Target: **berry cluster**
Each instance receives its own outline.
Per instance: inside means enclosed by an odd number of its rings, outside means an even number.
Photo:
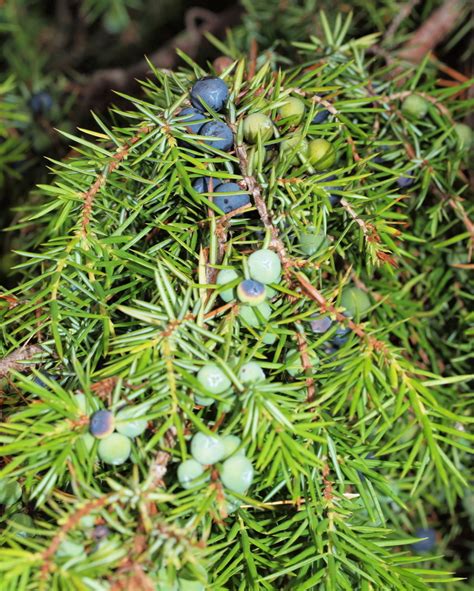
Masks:
[[[192,458],[186,460],[179,465],[177,473],[179,483],[183,488],[188,489],[201,486],[209,480],[210,476],[205,467],[217,465],[217,472],[222,483],[228,491],[242,495],[246,494],[253,481],[254,471],[252,464],[246,456],[239,437],[229,434],[221,437],[217,435],[209,435],[199,432],[192,437],[190,449]],[[229,496],[227,509],[229,511],[236,508],[238,503],[234,497]]]
[[[372,306],[370,299],[367,293],[358,287],[346,286],[342,291],[340,303],[344,309],[344,315],[348,318],[360,319],[364,317]],[[329,347],[326,348],[326,352],[330,353],[343,345],[348,341],[351,329],[344,326],[339,326],[335,331],[332,336]],[[320,315],[315,317],[311,322],[311,328],[314,334],[325,334],[331,329],[333,322],[329,316],[324,316]]]
[[[324,171],[334,165],[337,155],[333,145],[325,139],[319,138],[308,141],[298,127],[302,123],[306,109],[304,101],[298,97],[288,96],[279,108],[275,124],[269,116],[261,112],[250,113],[242,122],[243,137],[250,144],[263,145],[272,140],[275,135],[279,135],[278,126],[281,132],[289,131],[288,135],[280,136],[278,144],[281,157],[294,164],[300,159],[314,171]],[[222,112],[229,96],[228,88],[221,78],[208,76],[197,81],[192,88],[190,95],[192,106],[182,109],[178,115],[190,134],[196,136],[206,145],[225,152],[230,151],[234,144],[233,132],[227,123],[217,118],[217,114]],[[251,203],[250,195],[235,182],[223,182],[211,176],[197,177],[193,183],[193,189],[199,193],[212,196],[212,201],[223,213],[228,214]],[[322,124],[329,116],[329,110],[318,108],[312,120],[312,124]],[[332,206],[336,205],[340,200],[339,196],[330,193],[329,199]],[[333,175],[325,177],[325,182],[332,182],[337,178]],[[337,191],[341,188],[328,186],[324,188]]]
[[[115,414],[108,410],[99,410],[95,412],[90,416],[89,425],[89,432],[83,436],[84,443],[88,449],[92,448],[96,439],[99,440],[97,451],[99,457],[104,463],[117,466],[123,464],[129,457],[132,449],[131,441],[143,433],[147,427],[147,421],[139,418],[140,413],[135,407],[127,406],[122,408]],[[81,397],[79,404],[83,406],[84,411],[86,407],[84,394],[77,394]]]

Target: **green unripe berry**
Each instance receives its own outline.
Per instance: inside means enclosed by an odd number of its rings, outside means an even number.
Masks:
[[[414,94],[405,98],[402,104],[401,111],[406,115],[414,118],[421,119],[426,116],[429,107],[429,103],[422,97],[418,95]]]
[[[277,339],[277,335],[274,333],[267,333],[263,336],[262,341],[263,343],[269,345],[270,345],[274,344]]]
[[[291,124],[296,126],[302,121],[304,114],[305,110],[305,106],[304,102],[300,99],[296,97],[288,97],[283,105],[279,109],[279,114],[281,118],[286,120],[288,119]]]
[[[128,460],[131,452],[131,442],[128,437],[119,433],[113,433],[106,438],[101,440],[98,446],[98,455],[102,461],[108,464],[117,466],[122,464]]]
[[[131,406],[121,409],[116,416],[116,428],[117,432],[132,439],[142,434],[146,429],[148,424],[146,420],[137,418],[143,412]]]
[[[265,142],[271,138],[273,134],[273,124],[270,118],[262,113],[253,113],[246,117],[243,124],[243,132],[246,140],[251,143],[257,143],[259,136]]]
[[[459,146],[462,150],[469,150],[473,142],[473,133],[471,127],[465,124],[460,123],[456,123],[453,128],[454,131],[457,137],[458,142]]]
[[[85,432],[79,439],[84,445],[87,451],[90,452],[93,448],[96,441],[96,438],[90,434],[91,433]]]
[[[369,297],[366,292],[359,288],[355,287],[346,287],[342,289],[341,304],[345,309],[348,314],[352,317],[362,317],[365,315],[372,305]]]
[[[213,435],[207,435],[202,433],[198,433],[192,438],[191,445],[191,453],[194,459],[201,464],[206,465],[214,464],[220,461],[224,457],[225,451],[224,445],[220,437]]]
[[[297,160],[297,155],[299,154],[306,158],[307,158],[309,150],[309,144],[307,140],[301,134],[297,133],[287,137],[281,141],[280,146],[280,152],[283,157],[289,157],[291,153],[292,155],[290,163],[295,163]]]
[[[224,269],[218,272],[216,283],[218,285],[225,285],[233,281],[239,277],[238,273],[232,269]],[[219,295],[222,300],[227,303],[235,299],[234,289],[226,289],[228,290],[221,291]]]
[[[264,284],[278,283],[281,272],[281,263],[278,255],[274,251],[267,249],[261,249],[254,252],[249,256],[248,263],[248,267],[251,278]]]
[[[328,244],[329,244],[325,233],[320,231],[316,232],[313,228],[309,228],[307,232],[302,232],[300,235],[300,247],[303,253],[309,256],[314,254],[327,248]]]
[[[264,302],[266,298],[266,290],[264,285],[258,281],[250,279],[246,279],[239,284],[237,288],[237,295],[240,301],[247,304],[251,306],[256,306]]]
[[[0,504],[7,506],[10,506],[16,503],[20,498],[22,494],[22,490],[19,484],[14,480],[10,480],[6,479],[0,479]]]
[[[56,552],[56,557],[75,557],[79,556],[84,553],[84,549],[83,545],[73,541],[66,538],[60,544]]]
[[[204,470],[201,464],[194,459],[188,459],[181,463],[178,468],[177,473],[178,480],[181,486],[186,489],[189,489],[201,484],[206,480],[200,477],[204,475]]]
[[[265,380],[265,374],[259,364],[253,361],[250,361],[242,366],[239,371],[238,377],[242,383],[247,384],[260,382]]]
[[[87,399],[84,393],[80,392],[76,394],[75,393],[74,398],[76,403],[80,411],[84,414],[89,414],[90,410]]]
[[[235,454],[238,455],[245,455],[245,449],[241,447],[241,439],[234,435],[230,434],[222,437],[222,441],[224,446],[225,453],[224,458],[228,458],[230,456]]]
[[[313,168],[318,171],[324,170],[333,166],[336,160],[336,152],[332,144],[323,138],[312,140],[309,144],[309,148],[308,159]]]
[[[198,373],[197,378],[202,387],[207,393],[214,394],[222,394],[232,385],[230,380],[221,368],[214,364],[208,364],[201,368]]]
[[[304,373],[302,361],[302,357],[301,352],[297,349],[294,348],[287,351],[285,358],[285,362],[286,370],[290,376],[294,377]],[[309,349],[308,348],[307,353],[312,369],[316,369],[319,365],[319,358],[313,350]]]
[[[34,534],[28,531],[23,531],[26,529],[34,529],[34,521],[30,516],[23,513],[15,513],[10,516],[9,520],[10,524],[13,524],[12,529],[15,533],[16,536],[22,537],[26,537],[34,535]]]
[[[236,455],[226,460],[223,464],[220,473],[221,480],[225,487],[234,492],[241,494],[245,494],[248,489],[252,484],[254,475],[254,469],[249,459],[244,456]]]
[[[249,325],[253,328],[257,328],[261,326],[262,322],[255,312],[254,310],[258,310],[265,322],[270,317],[271,313],[271,308],[267,302],[263,302],[257,306],[253,307],[246,305],[241,305],[239,309],[239,316]]]

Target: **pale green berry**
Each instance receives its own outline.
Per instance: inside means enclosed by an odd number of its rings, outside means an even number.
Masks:
[[[5,478],[0,480],[0,504],[7,506],[10,506],[16,503],[20,498],[22,494],[22,490],[20,486],[17,481]]]
[[[207,435],[203,433],[198,433],[193,436],[191,443],[191,453],[194,459],[201,464],[206,465],[214,464],[220,461],[224,457],[225,449],[221,438],[215,435]]]
[[[286,371],[293,377],[304,373],[304,369],[303,369],[301,352],[297,349],[291,349],[286,352],[285,361]],[[313,352],[315,351],[308,349],[307,353],[311,366],[313,370],[317,368],[319,364],[319,360],[318,356]]]
[[[194,397],[195,404],[201,406],[206,407],[211,405],[215,403],[216,401],[214,398],[201,396],[199,394],[195,394]]]
[[[270,345],[274,344],[278,337],[277,336],[275,333],[267,333],[263,336],[262,341],[263,343],[269,345]]]
[[[246,117],[243,123],[243,132],[246,140],[251,143],[257,143],[259,136],[265,142],[271,138],[273,134],[273,124],[270,118],[262,113],[253,113]]]
[[[251,254],[248,259],[248,267],[251,278],[261,283],[266,284],[276,283],[279,281],[281,272],[281,262],[279,256],[274,251],[267,249],[260,249]]]
[[[181,463],[178,468],[177,473],[178,480],[180,484],[183,488],[188,489],[203,483],[205,480],[204,478],[200,478],[204,473],[202,465],[193,459],[188,459]]]
[[[83,545],[73,541],[66,538],[60,544],[56,552],[57,557],[77,557],[84,553],[84,547]]]
[[[225,451],[225,458],[235,454],[238,455],[245,455],[245,450],[241,445],[241,439],[235,435],[229,434],[230,435],[223,436],[222,439]]]
[[[254,469],[249,459],[244,456],[236,455],[227,459],[223,464],[220,473],[221,480],[225,487],[234,492],[241,494],[245,494],[248,489],[252,484],[254,475]]]
[[[117,432],[132,439],[142,434],[146,430],[148,423],[145,419],[137,418],[144,412],[139,409],[130,406],[122,409],[116,414],[116,428]]]
[[[290,163],[296,163],[298,154],[299,154],[305,158],[307,158],[309,150],[309,144],[307,140],[302,135],[297,133],[289,136],[284,139],[280,142],[280,151],[283,157],[288,158],[292,154]]]
[[[232,282],[239,277],[238,273],[232,269],[224,269],[218,272],[216,283],[218,285],[225,285]],[[219,296],[223,301],[227,303],[235,299],[234,289],[232,288],[220,292]]]
[[[241,305],[239,308],[239,316],[249,325],[254,328],[259,328],[262,324],[262,322],[256,314],[255,310],[258,310],[262,317],[263,317],[264,321],[268,320],[271,314],[271,308],[267,302],[263,302],[257,306],[253,307],[246,305]]]
[[[341,304],[345,309],[348,314],[352,317],[362,317],[365,315],[372,305],[369,297],[366,292],[359,288],[355,287],[346,287],[342,289]]]
[[[314,169],[320,171],[332,167],[336,160],[336,151],[331,143],[324,139],[323,138],[312,140],[309,144],[309,151],[308,160]]]
[[[113,465],[120,465],[127,461],[131,452],[131,442],[129,438],[119,433],[113,433],[106,438],[101,440],[98,446],[98,455],[103,462]]]
[[[414,94],[404,99],[401,109],[404,114],[410,116],[414,118],[421,119],[425,117],[428,111],[429,103],[422,97],[418,95]]]
[[[218,395],[226,391],[231,385],[231,381],[220,367],[214,364],[208,364],[201,368],[198,373],[197,378],[203,389],[208,393]]]
[[[74,395],[74,396],[76,404],[81,412],[84,414],[88,414],[90,411],[88,402],[86,397],[84,393],[80,392]]]
[[[293,125],[298,125],[302,120],[304,115],[305,109],[305,105],[303,101],[299,98],[295,97],[288,97],[278,111],[281,118],[289,121]]]
[[[84,445],[87,451],[90,452],[94,446],[96,439],[94,436],[87,432],[80,437],[80,440]]]
[[[95,517],[92,515],[84,515],[80,520],[80,525],[84,528],[91,528],[95,526]]]
[[[259,364],[253,361],[250,361],[242,366],[239,371],[238,377],[242,383],[247,384],[260,382],[265,380],[265,374]]]
[[[473,133],[471,127],[465,124],[460,123],[456,123],[453,128],[458,140],[459,147],[464,150],[469,150],[473,142]]]
[[[302,252],[307,255],[311,256],[319,251],[322,251],[327,248],[328,244],[329,244],[325,233],[320,231],[316,232],[313,228],[309,228],[307,232],[302,232],[300,235],[300,247]]]
[[[34,521],[30,516],[23,513],[15,513],[10,516],[9,521],[15,534],[17,536],[23,537],[34,536],[33,532],[25,531],[34,528]]]

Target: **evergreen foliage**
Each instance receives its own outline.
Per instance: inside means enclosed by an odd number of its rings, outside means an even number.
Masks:
[[[222,75],[231,92],[225,114],[210,112],[209,119],[225,120],[234,132],[235,149],[225,154],[187,129],[179,110],[189,105],[189,90],[197,78],[214,74],[181,55],[187,66],[175,73],[154,70],[154,78],[143,82],[144,98],[128,97],[129,109],[114,108],[110,126],[97,117],[95,130],[62,134],[73,144],[75,155],[53,163],[54,183],[40,185],[41,201],[24,207],[22,221],[15,227],[25,235],[18,268],[23,281],[0,298],[3,401],[1,486],[21,485],[21,499],[4,508],[0,568],[1,589],[117,590],[122,589],[391,590],[468,589],[453,573],[457,563],[411,552],[418,529],[428,527],[429,511],[449,511],[453,519],[469,484],[470,366],[472,359],[472,286],[469,282],[467,251],[473,240],[465,168],[469,155],[453,128],[473,102],[462,98],[466,85],[441,89],[425,63],[402,76],[367,53],[377,37],[347,38],[350,21],[338,17],[331,27],[321,14],[322,36],[293,44],[299,61],[279,69],[284,57],[262,55],[255,61],[238,54],[235,44],[217,46],[235,60]],[[133,419],[146,420],[148,429],[129,439],[130,459],[117,463],[89,432],[92,413],[106,409],[117,415],[125,405],[134,409]],[[265,308],[244,306],[228,293],[249,275],[249,256],[260,248],[274,251],[282,263],[282,279],[267,286]],[[191,459],[191,441],[235,435],[245,450],[222,463],[211,466],[179,481],[179,467]],[[251,204],[223,216],[209,192],[192,188],[201,176],[236,183],[251,196]],[[301,147],[306,139],[328,141],[338,157],[331,170],[315,170]],[[244,143],[244,118],[259,111],[274,121],[274,135]],[[204,388],[197,374],[210,363],[219,367],[232,385],[220,394]],[[276,116],[289,96],[300,98],[306,108],[299,127]],[[421,119],[402,115],[402,101],[415,93],[426,101],[429,113]],[[355,286],[366,296],[350,318],[341,303],[344,291]],[[263,369],[265,380],[242,380],[242,366],[254,361]],[[318,234],[318,247],[311,255],[299,242],[308,229]],[[244,466],[249,487],[241,492],[229,467]],[[323,314],[334,321],[326,331],[312,332],[312,322]],[[217,273],[234,268],[237,278],[218,284]],[[293,134],[299,138],[289,151],[280,152],[280,143]],[[312,123],[321,106],[331,113],[323,123]],[[411,174],[412,185],[402,190],[396,180]],[[434,554],[442,554],[450,533],[436,545]],[[339,329],[346,329],[347,341],[333,341]],[[213,398],[210,405],[195,404],[197,397]]]

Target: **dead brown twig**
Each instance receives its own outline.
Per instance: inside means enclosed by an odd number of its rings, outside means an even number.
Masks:
[[[418,63],[431,51],[453,30],[467,5],[466,0],[445,0],[439,8],[435,10],[422,26],[418,28],[398,53],[400,58],[412,63]]]
[[[37,345],[29,345],[14,351],[5,357],[0,362],[0,377],[4,377],[12,370],[20,372],[24,371],[28,365],[24,362],[30,362],[37,355],[38,355],[44,351]]]
[[[81,97],[81,109],[83,113],[90,110],[93,105],[99,108],[105,107],[109,104],[114,96],[110,91],[131,92],[137,87],[137,80],[146,78],[151,72],[149,62],[159,69],[173,69],[179,64],[180,60],[176,50],[180,49],[192,58],[196,59],[208,43],[204,34],[209,33],[219,37],[223,35],[228,28],[239,23],[242,10],[239,6],[234,6],[218,14],[202,8],[192,8],[188,10],[185,16],[186,29],[148,56],[148,62],[144,59],[127,68],[114,68],[98,70],[89,78],[85,82],[79,90]]]

